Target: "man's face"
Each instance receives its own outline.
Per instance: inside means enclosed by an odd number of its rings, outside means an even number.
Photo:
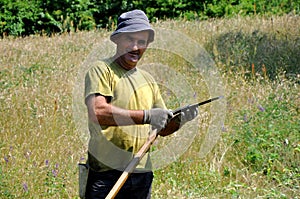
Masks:
[[[148,45],[149,32],[147,31],[140,31],[142,32],[128,33],[122,33],[119,37],[117,41],[117,56],[119,56],[117,61],[121,66],[127,70],[133,69],[141,58],[146,49]]]

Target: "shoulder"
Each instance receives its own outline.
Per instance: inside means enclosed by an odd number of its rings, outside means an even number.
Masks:
[[[90,64],[90,66],[87,71],[87,75],[90,75],[95,76],[93,75],[99,76],[108,75],[112,73],[112,71],[109,64],[106,60],[98,60]]]
[[[94,62],[89,69],[89,71],[108,71],[110,70],[109,63],[105,60],[98,60]]]

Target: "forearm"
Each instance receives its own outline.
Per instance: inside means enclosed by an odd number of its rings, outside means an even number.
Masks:
[[[87,98],[86,103],[88,110],[88,112],[89,120],[93,122],[97,123],[101,125],[110,126],[132,125],[137,124],[142,124],[143,122],[144,113],[143,110],[128,110],[118,107],[114,106],[110,103],[108,103],[108,99],[106,97],[99,95],[92,95]]]
[[[105,107],[101,107],[100,109],[96,110],[95,115],[97,119],[97,121],[100,125],[113,126],[120,126],[129,125],[142,124],[143,122],[144,113],[143,110],[128,110],[117,107],[110,104],[106,104]]]

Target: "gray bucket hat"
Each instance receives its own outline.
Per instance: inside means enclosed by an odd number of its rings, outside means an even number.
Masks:
[[[115,43],[117,37],[120,33],[124,33],[137,32],[147,30],[149,31],[149,36],[148,43],[153,42],[154,38],[154,31],[151,26],[149,22],[148,18],[144,12],[140,10],[134,10],[123,13],[119,16],[116,30],[111,34],[110,39]]]

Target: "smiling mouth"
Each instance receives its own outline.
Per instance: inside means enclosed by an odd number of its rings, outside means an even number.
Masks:
[[[140,57],[140,55],[138,51],[132,51],[127,53],[131,58],[136,59],[138,60]]]
[[[131,51],[127,53],[131,55],[138,56],[139,54],[139,52],[137,51]]]

